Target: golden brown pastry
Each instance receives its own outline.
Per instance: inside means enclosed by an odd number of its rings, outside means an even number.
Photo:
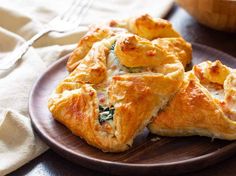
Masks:
[[[120,152],[126,150],[132,146],[133,140],[141,130],[142,131],[156,113],[166,105],[170,98],[177,92],[183,81],[184,67],[191,59],[192,50],[191,45],[181,38],[179,34],[173,30],[170,23],[165,20],[158,19],[154,19],[147,15],[144,15],[121,22],[108,25],[92,28],[79,42],[77,47],[70,57],[67,64],[67,68],[71,73],[57,87],[49,99],[48,106],[54,118],[59,121],[71,130],[76,135],[82,138],[92,145],[106,152]],[[158,38],[160,37],[170,37],[168,38]]]
[[[166,104],[169,99],[178,89],[182,83],[184,70],[182,64],[176,57],[160,47],[156,44],[148,40],[132,34],[122,34],[95,43],[85,58],[82,59],[76,69],[64,80],[60,83],[50,98],[48,106],[54,118],[62,123],[66,126],[75,134],[83,138],[90,144],[107,152],[118,152],[126,150],[131,146],[134,138],[150,121],[151,117],[155,114]]]
[[[185,77],[184,82],[180,89],[168,104],[153,120],[148,126],[151,132],[159,135],[168,136],[189,136],[193,135],[208,136],[213,138],[217,138],[229,140],[235,140],[236,138],[236,116],[236,70],[230,68],[224,65],[220,61],[210,62],[212,61],[207,61],[195,66],[194,66],[192,71],[185,73]]]
[[[129,18],[125,20],[113,20],[110,22],[110,26],[113,27],[118,27],[127,29],[128,31],[132,33],[140,36],[147,39],[152,40],[158,38],[176,38],[181,37],[180,34],[173,29],[171,23],[166,20],[158,18],[152,18],[150,15],[146,14],[144,15],[138,16]]]
[[[150,15],[147,14],[143,15],[129,18],[125,20],[117,21],[114,20],[110,22],[110,26],[113,27],[119,27],[127,29],[130,32],[140,36],[149,40],[153,40],[154,43],[158,44],[158,45],[172,54],[176,55],[182,63],[183,63],[184,67],[191,62],[192,56],[192,49],[191,44],[190,44],[183,39],[178,32],[175,31],[172,26],[171,23],[166,20],[158,18],[152,18]]]
[[[92,47],[94,43],[103,39],[106,38],[110,37],[113,33],[108,27],[103,27],[105,26],[100,27],[96,26],[92,26],[89,30],[86,35],[81,38],[77,46],[77,47],[70,56],[70,57],[67,63],[67,70],[70,72],[74,70],[78,65],[80,60],[83,59]]]
[[[150,16],[146,14],[144,15],[138,16],[126,19],[127,20],[112,20],[108,25],[98,26],[92,26],[89,30],[87,34],[83,37],[80,40],[77,47],[71,55],[67,63],[67,71],[72,72],[78,65],[80,60],[85,57],[89,50],[92,48],[93,44],[106,38],[109,38],[118,34],[123,33],[132,33],[149,40],[155,40],[154,43],[158,44],[158,45],[172,54],[176,55],[185,67],[191,61],[192,57],[192,50],[191,45],[182,38],[172,27],[171,23],[165,20],[161,19],[155,19]]]
[[[184,66],[184,67],[191,62],[192,56],[192,49],[191,45],[182,38],[180,37],[176,38],[159,38],[152,41],[157,44],[161,47],[167,51],[171,54],[173,54],[181,61]]]

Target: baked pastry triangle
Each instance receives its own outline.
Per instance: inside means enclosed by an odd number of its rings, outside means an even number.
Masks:
[[[80,60],[84,58],[92,47],[94,43],[95,43],[102,40],[102,39],[110,37],[114,34],[112,30],[109,28],[105,26],[91,26],[89,30],[79,41],[77,47],[73,52],[70,57],[67,63],[67,69],[70,73],[71,72],[78,66]]]
[[[166,20],[158,18],[153,18],[149,15],[148,14],[144,14],[144,15],[137,16],[128,18],[129,19],[121,20],[113,20],[110,22],[110,26],[113,27],[125,28],[126,29],[131,33],[138,35],[149,40],[153,40],[157,38],[176,38],[181,37],[179,33],[174,30],[171,23]]]
[[[80,62],[75,70],[59,84],[49,100],[48,106],[54,118],[62,123],[66,126],[75,134],[83,138],[90,144],[107,152],[118,152],[126,150],[131,146],[134,138],[150,121],[152,116],[158,112],[167,103],[169,99],[178,89],[181,85],[183,80],[184,68],[180,61],[176,57],[149,40],[140,37],[132,34],[122,34],[95,43],[89,52]]]
[[[148,14],[121,21],[112,22],[107,25],[92,27],[85,36],[81,38],[77,47],[71,55],[67,63],[67,68],[70,73],[56,88],[49,99],[48,106],[54,118],[63,124],[76,135],[84,139],[87,143],[100,149],[105,152],[120,152],[129,149],[138,133],[142,131],[150,121],[152,117],[156,115],[158,111],[164,107],[172,96],[177,92],[183,81],[184,71],[184,65],[190,62],[192,50],[191,45],[184,40],[172,27],[170,23],[165,20],[152,18]]]
[[[151,132],[159,135],[168,136],[188,136],[197,135],[229,140],[235,140],[236,138],[236,71],[224,65],[220,61],[210,62],[212,61],[207,61],[193,67],[192,71],[185,73],[185,76],[183,84],[179,90],[169,103],[153,120],[148,126]]]
[[[161,19],[157,18],[153,18],[147,14],[133,17],[123,20],[113,20],[107,24],[101,25],[100,26],[96,25],[90,27],[88,32],[82,37],[78,43],[77,48],[73,52],[70,57],[67,63],[67,71],[72,72],[78,65],[80,60],[84,58],[90,50],[92,48],[93,44],[104,39],[109,38],[118,34],[123,33],[130,33],[135,34],[143,38],[150,40],[159,45],[163,49],[167,50],[170,54],[174,54],[183,63],[184,67],[191,61],[192,57],[192,49],[191,45],[182,38],[173,28],[170,22],[166,20]]]

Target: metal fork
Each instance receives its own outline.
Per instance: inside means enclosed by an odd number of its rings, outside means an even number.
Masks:
[[[22,57],[28,50],[37,40],[50,32],[57,32],[61,33],[68,32],[68,31],[76,29],[80,24],[83,16],[87,11],[91,5],[93,1],[94,0],[74,0],[71,5],[63,14],[56,17],[49,22],[44,30],[35,35],[29,40],[27,41],[19,47],[15,49],[12,53],[0,60],[0,71],[7,70],[13,67],[17,61],[21,59]]]

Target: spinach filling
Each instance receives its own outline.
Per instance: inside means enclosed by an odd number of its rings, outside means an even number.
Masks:
[[[110,50],[112,52],[114,52],[114,50],[116,42],[114,42],[111,47]]]
[[[114,51],[115,45],[116,41],[114,44],[113,43],[110,49],[110,53],[112,53],[115,58],[117,66],[118,65],[120,65],[120,70],[125,72],[132,73],[139,73],[143,71],[144,67],[128,67],[120,64],[119,60]]]
[[[114,106],[108,107],[104,107],[100,105],[99,106],[99,114],[100,112],[99,117],[99,123],[101,124],[109,120],[113,120],[113,117],[115,109]]]

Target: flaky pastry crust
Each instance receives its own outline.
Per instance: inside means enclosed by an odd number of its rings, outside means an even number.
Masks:
[[[92,26],[86,34],[86,35],[81,38],[76,48],[71,55],[67,63],[67,70],[70,72],[74,70],[78,65],[80,60],[84,58],[92,47],[94,43],[95,43],[102,40],[102,39],[110,37],[114,34],[113,33],[109,28],[104,26],[100,27],[96,26]]]
[[[79,40],[77,47],[73,52],[70,57],[67,63],[67,71],[72,72],[78,65],[80,60],[84,58],[92,47],[94,43],[110,37],[124,32],[129,33],[135,34],[143,38],[150,40],[155,40],[154,43],[160,45],[158,46],[174,55],[183,63],[184,67],[191,61],[192,57],[192,49],[191,44],[185,41],[173,28],[170,22],[166,20],[156,18],[153,18],[147,14],[129,18],[125,20],[113,20],[109,23],[101,26],[91,26],[87,34]]]
[[[170,37],[177,37],[175,42],[169,39],[164,46],[155,38],[151,40],[137,32],[131,33],[128,28],[110,27],[105,26],[87,34],[80,41],[76,49],[72,54],[67,64],[67,68],[71,72],[57,87],[49,99],[48,106],[54,118],[59,121],[71,130],[76,135],[82,138],[92,145],[100,149],[105,152],[119,152],[124,151],[130,148],[134,139],[145,127],[156,113],[166,105],[168,101],[177,91],[183,81],[184,70],[183,63],[191,59],[191,45],[182,39],[177,32],[171,32]],[[144,18],[149,17],[153,24],[157,24],[153,32],[158,30],[158,25],[162,31],[163,27],[160,23],[167,26],[168,30],[173,30],[168,22],[164,20],[157,20],[145,15]],[[181,55],[176,41],[179,41],[181,47],[185,48],[183,52],[190,52],[183,57],[190,57],[187,59],[181,59]],[[157,37],[166,36],[165,32],[158,32],[160,33]],[[131,20],[137,19],[138,22],[141,17],[137,17]],[[145,31],[150,28],[144,25]]]
[[[151,132],[159,135],[168,136],[191,136],[193,135],[208,136],[213,138],[217,138],[229,140],[235,140],[236,138],[236,116],[236,74],[235,70],[224,65],[219,61],[211,62],[207,61],[195,66],[194,66],[192,71],[185,73],[185,77],[184,82],[180,89],[169,103],[167,107],[162,110],[153,120],[148,126]]]

